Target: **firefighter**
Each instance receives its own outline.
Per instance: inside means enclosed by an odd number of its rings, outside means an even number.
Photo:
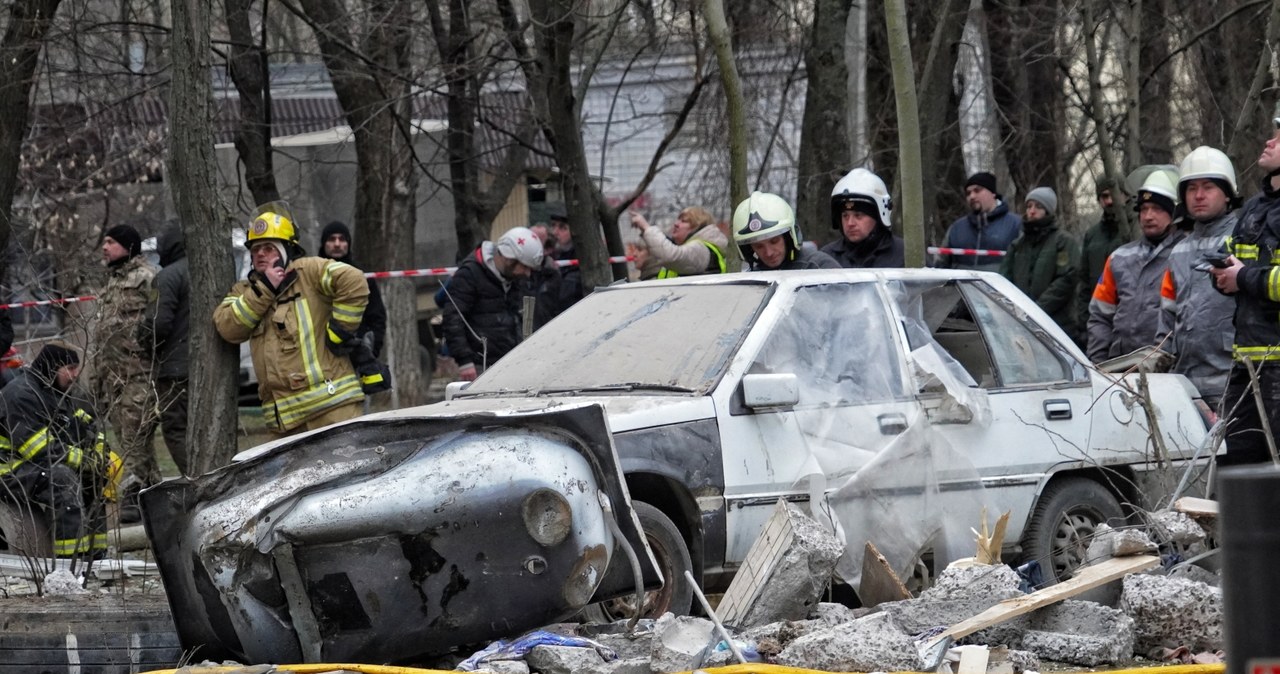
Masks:
[[[360,415],[366,382],[357,375],[349,356],[357,345],[356,331],[361,323],[369,291],[362,272],[341,261],[305,256],[289,208],[282,202],[274,202],[261,206],[246,235],[253,265],[246,279],[236,282],[213,315],[218,334],[231,343],[249,342],[267,426],[282,435],[311,430]]]

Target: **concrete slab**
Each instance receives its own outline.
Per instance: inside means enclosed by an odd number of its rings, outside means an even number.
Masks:
[[[604,664],[603,658],[592,648],[541,645],[535,647],[526,655],[525,660],[531,670],[545,674],[574,674],[595,666]]]
[[[659,618],[654,625],[654,632],[650,652],[650,667],[653,672],[681,672],[695,669],[700,666],[708,650],[719,638],[715,633],[715,626],[710,620],[689,616],[675,617],[669,613]]]
[[[1118,610],[1087,601],[1067,600],[1031,613],[1029,626],[1022,638],[1022,648],[1044,659],[1092,667],[1129,659],[1134,653],[1134,620]]]
[[[1019,592],[1020,579],[1015,571],[1006,564],[991,565],[949,566],[939,575],[933,586],[921,593],[919,598],[949,600],[984,596],[1003,593],[1011,589]]]
[[[880,604],[879,608],[890,616],[896,627],[905,633],[914,635],[939,627],[948,627],[979,614],[1003,600],[1026,595],[1017,589],[1003,588],[983,596],[962,596],[954,599],[937,599],[921,597],[917,599]],[[1021,637],[1028,625],[1029,616],[1017,616],[1007,621],[980,631],[958,640],[959,645],[972,644],[1018,647],[1021,643]]]
[[[746,628],[778,621],[805,619],[818,602],[829,582],[844,545],[821,525],[795,506],[780,500],[773,514],[752,546],[717,608],[717,613],[724,624],[739,628]]]
[[[829,602],[819,602],[810,613],[809,618],[821,620],[829,625],[834,625],[839,624],[853,620],[861,616],[854,610],[842,604]]]
[[[1207,537],[1207,533],[1202,525],[1185,513],[1171,510],[1148,513],[1154,534],[1158,539],[1185,545],[1190,545],[1204,541]]]
[[[1205,583],[1183,578],[1146,574],[1134,574],[1124,578],[1121,609],[1134,620],[1135,650],[1141,654],[1160,647],[1175,648],[1185,644],[1193,651],[1214,651],[1224,648],[1222,591]]]
[[[776,664],[835,672],[874,672],[915,671],[921,666],[915,645],[911,637],[896,628],[887,613],[876,613],[856,620],[812,633],[797,639],[778,655]]]

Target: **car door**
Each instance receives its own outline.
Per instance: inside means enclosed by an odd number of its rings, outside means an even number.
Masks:
[[[750,335],[719,392],[718,409],[730,409],[720,420],[723,455],[728,534],[726,560],[731,565],[741,562],[780,496],[798,502],[821,496],[862,467],[908,428],[917,407],[907,390],[901,346],[883,294],[874,281],[800,286],[774,294],[773,304]],[[749,408],[743,402],[742,378],[764,374],[796,377],[799,401],[792,405]]]
[[[913,354],[938,353],[964,383],[947,387],[930,377],[918,376],[915,384],[920,401],[933,430],[971,461],[986,491],[983,498],[990,513],[1012,512],[1006,540],[1016,540],[1029,516],[1040,480],[1054,465],[1089,461],[1090,424],[1093,390],[1087,370],[1030,315],[990,285],[976,278],[941,281],[901,281],[897,301]],[[985,406],[956,406],[954,398],[986,399]],[[938,350],[923,348],[935,344]],[[931,369],[917,367],[919,373]]]

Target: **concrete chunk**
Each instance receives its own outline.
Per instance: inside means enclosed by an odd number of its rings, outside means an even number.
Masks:
[[[540,645],[534,647],[528,654],[525,659],[530,669],[545,674],[572,674],[604,663],[603,658],[592,648]]]
[[[646,656],[645,657],[620,659],[593,666],[586,670],[581,674],[651,674],[650,661]]]
[[[482,670],[477,671],[487,670],[496,674],[530,674],[530,667],[524,660],[496,660],[483,663]]]
[[[913,639],[895,627],[887,614],[878,613],[799,637],[778,655],[776,664],[835,672],[884,672],[917,670],[921,665]]]
[[[964,596],[953,599],[922,598],[881,604],[879,608],[890,616],[895,626],[906,634],[916,635],[937,627],[948,627],[979,614],[1003,600],[1025,595],[1017,589],[1004,588],[989,595],[979,596]],[[1017,616],[1009,620],[979,631],[959,640],[959,644],[978,644],[1018,647],[1029,620],[1029,616]]]
[[[819,602],[810,614],[810,618],[821,620],[829,625],[835,625],[853,620],[861,616],[854,610],[842,604],[830,602]],[[863,612],[864,616],[869,610]]]
[[[1152,527],[1158,539],[1185,545],[1190,545],[1204,541],[1207,536],[1205,529],[1191,517],[1184,513],[1171,510],[1148,513]]]
[[[1092,667],[1107,663],[1114,663],[1131,658],[1134,652],[1134,620],[1118,610],[1087,601],[1067,600],[1058,604],[1046,607],[1031,614],[1029,627],[1022,637],[1022,648],[1032,652],[1040,658]]]
[[[757,650],[763,657],[770,658],[775,656],[797,639],[805,635],[832,627],[821,619],[800,621],[781,621],[752,628],[740,633],[740,638],[744,641],[755,643]]]
[[[1133,528],[1114,530],[1112,538],[1112,555],[1119,557],[1151,553],[1157,551],[1157,547],[1144,530]]]
[[[654,635],[651,643],[650,658],[650,667],[653,672],[681,672],[695,669],[700,666],[708,650],[719,639],[714,635],[715,625],[709,620],[688,616],[675,617],[669,613],[659,618],[654,625]]]
[[[1122,610],[1134,620],[1136,652],[1144,653],[1160,647],[1175,648],[1185,644],[1193,651],[1215,651],[1223,648],[1223,606],[1221,589],[1200,582],[1182,578],[1144,574],[1134,574],[1124,578],[1121,605]]]
[[[816,605],[825,590],[844,548],[843,543],[794,505],[779,500],[778,507],[751,548],[716,611],[724,623],[740,629],[779,621],[805,619]]]
[[[934,585],[920,594],[920,598],[945,600],[962,599],[1000,594],[1004,597],[1008,590],[1014,590],[1020,592],[1019,588],[1021,580],[1015,571],[1006,564],[991,565],[949,566],[939,575]]]

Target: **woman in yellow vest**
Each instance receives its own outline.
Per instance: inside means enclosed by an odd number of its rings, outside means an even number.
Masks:
[[[648,247],[650,259],[649,265],[659,267],[658,279],[710,273],[723,273],[727,272],[724,251],[728,245],[727,236],[718,228],[712,215],[702,207],[690,207],[681,211],[672,227],[670,238],[648,223],[642,215],[635,211],[630,211],[631,225],[641,231],[641,237]]]

